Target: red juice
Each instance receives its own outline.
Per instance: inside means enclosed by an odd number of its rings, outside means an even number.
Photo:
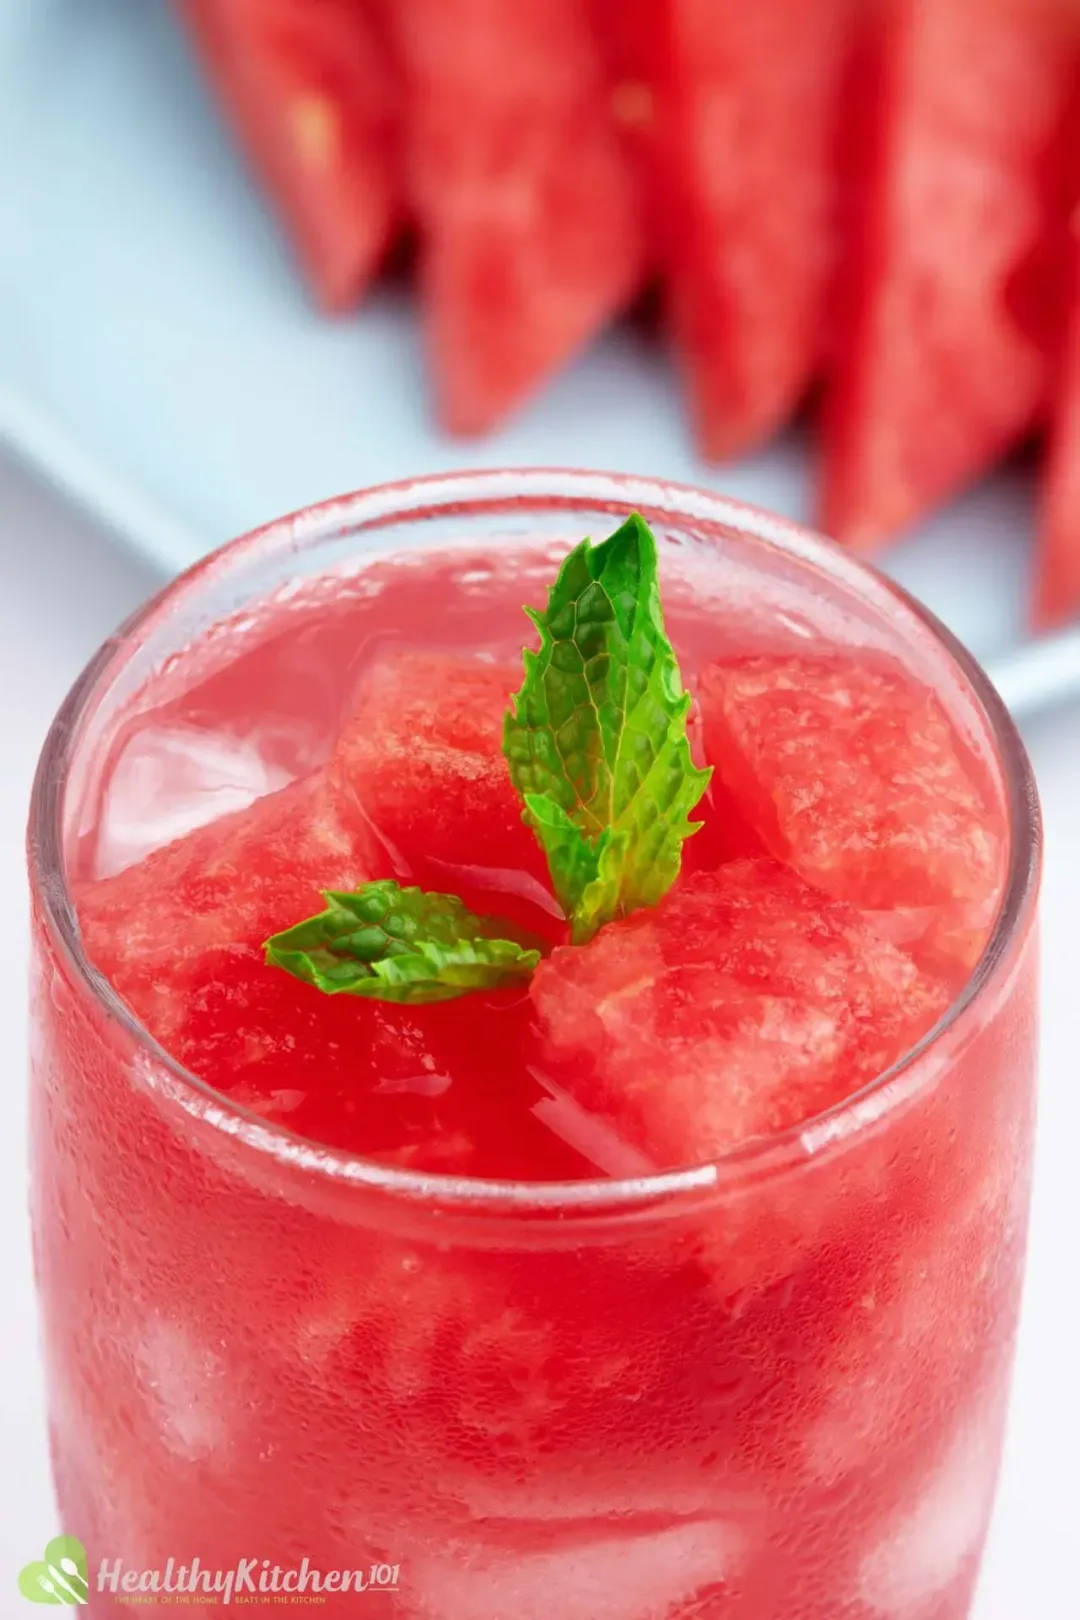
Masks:
[[[578,474],[455,479],[362,496],[242,541],[179,582],[106,652],[68,703],[40,776],[32,841],[36,917],[34,1209],[62,1527],[90,1549],[91,1614],[122,1613],[124,1594],[165,1592],[166,1570],[258,1602],[305,1595],[333,1614],[376,1612],[436,1620],[735,1620],[960,1620],[968,1613],[995,1482],[1023,1258],[1032,1116],[1037,828],[1021,745],[975,666],[885,583],[820,542],[699,493]],[[676,886],[658,903],[573,947],[502,756],[502,718],[535,635],[520,609],[542,604],[561,556],[587,532],[600,539],[637,505],[657,530],[666,624],[691,696],[691,748],[715,770]],[[426,1006],[330,997],[265,963],[261,942],[320,909],[322,892],[387,878],[458,896],[542,943],[533,980]]]

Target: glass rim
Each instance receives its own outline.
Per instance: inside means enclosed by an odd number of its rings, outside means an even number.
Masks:
[[[265,1163],[345,1188],[464,1213],[583,1215],[638,1209],[771,1176],[809,1162],[829,1147],[871,1128],[922,1088],[921,1063],[1008,969],[1012,942],[1030,918],[1037,898],[1041,851],[1041,813],[1029,759],[1008,709],[978,662],[936,616],[892,580],[822,535],[758,507],[695,486],[629,474],[565,468],[524,467],[435,474],[381,484],[306,507],[262,525],[215,549],[169,582],[132,613],[91,657],[56,713],[42,749],[32,790],[28,837],[29,878],[50,935],[80,987],[132,1041],[145,1066],[165,1072],[167,1096],[222,1137],[234,1138]],[[728,528],[827,573],[887,615],[900,609],[949,656],[988,729],[1003,779],[1010,852],[1008,872],[995,921],[978,963],[943,1015],[918,1043],[852,1095],[773,1136],[753,1139],[705,1163],[622,1178],[553,1182],[484,1179],[401,1169],[305,1139],[234,1102],[184,1066],[157,1042],[85,953],[65,870],[63,826],[67,780],[81,740],[81,722],[96,698],[107,689],[117,659],[180,598],[245,562],[394,523],[479,510],[572,509],[583,505],[622,514],[636,509],[655,521],[703,521]]]

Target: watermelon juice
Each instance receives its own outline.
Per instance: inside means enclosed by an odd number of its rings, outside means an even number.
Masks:
[[[524,472],[437,479],[375,491],[287,520],[226,549],[175,583],[102,650],[59,716],[39,773],[30,838],[35,917],[33,1199],[56,1482],[64,1529],[89,1547],[92,1615],[195,1593],[441,1620],[944,1620],[968,1615],[996,1479],[1023,1260],[1033,1103],[1038,816],[1023,750],[992,689],[964,653],[899,592],[822,541],[701,492],[597,475]],[[510,776],[503,719],[523,677],[522,644],[541,645],[520,608],[541,608],[561,558],[587,534],[603,539],[634,508],[656,531],[665,627],[692,701],[679,758],[700,823],[666,892],[572,935]],[[325,890],[362,896],[377,929],[416,893],[457,896],[453,916],[497,917],[517,967],[439,1001],[328,994],[265,959],[263,941],[319,912]],[[676,679],[649,694],[684,724]]]

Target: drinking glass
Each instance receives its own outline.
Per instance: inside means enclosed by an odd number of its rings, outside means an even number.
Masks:
[[[521,470],[438,477],[373,489],[285,518],[220,550],[171,584],[100,649],[63,705],[46,743],[34,792],[29,845],[33,909],[32,1203],[56,1485],[63,1530],[88,1548],[92,1616],[194,1596],[318,1604],[321,1613],[443,1620],[962,1620],[969,1610],[998,1470],[1024,1254],[1033,1124],[1039,816],[1028,761],[1011,721],[983,673],[947,632],[893,584],[822,539],[712,493],[610,474]],[[548,1184],[479,1181],[393,1168],[305,1140],[217,1093],[158,1046],[85,955],[74,904],[117,735],[136,718],[146,681],[294,582],[470,537],[481,544],[602,534],[639,509],[667,547],[709,554],[732,582],[732,622],[768,627],[802,600],[830,641],[883,646],[934,690],[988,781],[1010,848],[1004,897],[983,956],[945,1018],[885,1074],[824,1115],[710,1163],[630,1179]]]

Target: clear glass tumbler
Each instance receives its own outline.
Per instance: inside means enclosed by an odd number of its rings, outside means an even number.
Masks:
[[[968,1613],[995,1487],[1024,1255],[1034,1099],[1038,810],[1024,749],[993,688],[950,635],[891,584],[823,540],[713,494],[629,477],[531,470],[437,478],[367,491],[283,520],[222,550],[169,586],[99,651],[64,704],[44,749],[31,812],[30,859],[34,917],[33,1212],[57,1491],[65,1530],[89,1549],[91,1615],[114,1616],[132,1601],[310,1602],[331,1615],[389,1614],[435,1620],[960,1620]],[[949,1012],[919,1047],[839,1109],[711,1164],[624,1181],[516,1185],[408,1172],[303,1141],[217,1094],[163,1052],[85,956],[73,899],[113,740],[137,712],[146,681],[291,581],[460,538],[601,534],[637,508],[669,546],[707,548],[741,585],[736,610],[766,624],[795,594],[839,642],[871,636],[928,682],[984,764],[1011,851],[1004,897],[987,949]]]

